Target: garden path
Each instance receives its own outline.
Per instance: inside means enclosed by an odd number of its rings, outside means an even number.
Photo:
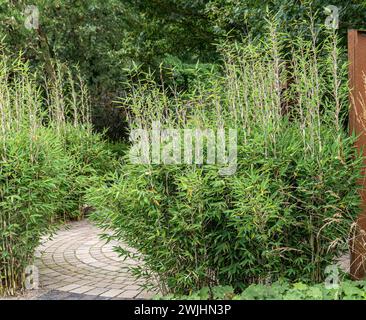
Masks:
[[[129,258],[125,260],[112,250],[115,245],[125,246],[113,241],[107,243],[99,238],[100,230],[86,220],[82,221],[69,223],[55,234],[51,239],[45,239],[36,251],[36,259],[35,264],[39,272],[39,280],[40,290],[47,292],[37,299],[150,299],[154,294],[141,288],[142,282],[135,279],[128,269],[139,263]]]

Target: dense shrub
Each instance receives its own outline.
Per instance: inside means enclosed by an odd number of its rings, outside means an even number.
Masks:
[[[206,285],[230,284],[237,288],[247,284],[287,278],[292,280],[315,281],[323,279],[325,267],[331,263],[338,254],[347,250],[347,240],[358,209],[359,199],[355,186],[359,164],[352,159],[353,154],[351,146],[352,140],[343,139],[346,162],[336,158],[333,153],[336,142],[326,131],[323,136],[326,147],[318,159],[304,157],[295,135],[290,142],[285,135],[278,144],[283,149],[280,153],[269,158],[263,159],[263,145],[258,141],[239,146],[246,152],[239,156],[238,170],[234,176],[223,177],[218,174],[218,168],[207,166],[202,168],[162,166],[146,166],[126,165],[121,168],[123,172],[114,185],[95,190],[90,202],[99,209],[94,216],[103,226],[116,230],[115,236],[126,240],[141,252],[150,271],[159,275],[160,281],[173,291],[188,290]],[[150,272],[142,268],[140,274]]]
[[[33,263],[33,254],[43,235],[50,235],[57,227],[61,221],[72,219],[79,219],[84,217],[83,209],[85,192],[93,184],[99,184],[100,177],[112,167],[114,161],[101,137],[79,127],[70,129],[78,132],[80,140],[73,140],[73,149],[65,148],[64,139],[51,128],[39,128],[32,136],[27,129],[22,129],[7,137],[0,150],[1,165],[0,170],[0,234],[1,243],[0,250],[1,256],[0,273],[1,277],[0,286],[0,294],[6,293],[11,294],[23,286],[25,268]]]
[[[93,134],[88,115],[88,109],[85,105],[87,98],[81,85],[78,91],[71,78],[67,81],[61,81],[64,72],[59,64],[51,86],[46,78],[46,87],[39,87],[27,64],[22,61],[22,56],[14,60],[0,44],[0,221],[0,295],[13,293],[24,286],[26,266],[32,265],[34,252],[43,235],[48,235],[65,219],[81,217],[83,213],[80,209],[84,205],[83,198],[86,190],[90,185],[99,181],[99,176],[112,169],[115,163],[112,154],[102,136]],[[46,96],[47,100],[42,99]]]
[[[41,236],[51,232],[54,228],[53,223],[61,206],[63,206],[62,200],[67,194],[68,190],[63,188],[69,176],[72,159],[65,154],[60,141],[52,130],[46,129],[39,129],[35,135],[31,136],[28,130],[22,130],[8,137],[0,150],[1,159],[0,176],[0,221],[1,225],[0,232],[1,237],[0,256],[1,260],[0,269],[0,292],[14,293],[14,289],[22,287],[25,267],[32,263],[34,250],[39,243]]]
[[[230,176],[220,176],[218,165],[137,165],[126,162],[114,184],[92,190],[88,198],[97,209],[93,217],[101,226],[115,231],[111,238],[122,239],[141,253],[145,263],[135,270],[136,274],[158,280],[163,292],[186,292],[207,286],[230,285],[239,290],[252,283],[272,282],[282,278],[307,282],[323,280],[325,267],[333,263],[335,258],[347,249],[359,207],[359,197],[356,185],[362,161],[353,148],[354,138],[348,138],[342,126],[348,106],[345,67],[340,61],[336,34],[322,34],[328,39],[322,47],[315,46],[315,42],[299,38],[292,41],[293,58],[289,59],[281,49],[287,41],[287,36],[278,32],[276,23],[270,22],[267,41],[223,46],[223,52],[226,57],[221,75],[215,73],[204,83],[198,83],[190,99],[177,93],[171,99],[163,86],[159,86],[149,79],[131,87],[131,95],[126,99],[131,106],[130,127],[150,129],[152,121],[160,121],[163,128],[236,128],[238,133],[238,164],[236,173]],[[308,33],[316,36],[312,29]]]
[[[101,182],[101,177],[106,173],[114,170],[118,163],[112,151],[110,151],[109,146],[101,134],[92,133],[92,128],[88,125],[84,126],[80,125],[76,127],[67,123],[62,133],[59,137],[62,142],[64,152],[72,159],[69,169],[69,174],[68,179],[64,181],[63,187],[67,192],[63,200],[63,206],[58,214],[65,220],[72,219],[80,219],[84,217],[83,206],[87,205],[84,198],[85,193],[88,188],[93,185],[99,185]]]

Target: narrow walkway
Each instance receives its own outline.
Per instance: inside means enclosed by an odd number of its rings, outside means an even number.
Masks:
[[[128,270],[128,268],[137,264],[135,260],[120,258],[112,249],[119,243],[113,242],[105,243],[105,241],[99,239],[100,230],[87,221],[83,221],[70,223],[64,228],[57,232],[55,236],[50,240],[45,241],[37,250],[35,264],[38,268],[39,272],[39,277],[40,289],[48,292],[39,298],[44,299],[61,299],[65,298],[72,299],[149,299],[155,294],[141,289],[142,282],[135,279]]]

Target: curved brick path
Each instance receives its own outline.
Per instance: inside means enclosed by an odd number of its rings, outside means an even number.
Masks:
[[[39,278],[40,288],[46,290],[60,296],[60,300],[66,294],[70,294],[76,297],[83,298],[94,297],[98,298],[137,299],[147,299],[152,297],[155,293],[147,292],[141,288],[141,281],[135,280],[128,270],[128,268],[138,263],[134,260],[121,258],[113,251],[113,247],[118,244],[115,242],[110,242],[106,244],[105,241],[99,239],[100,230],[94,226],[89,221],[83,221],[70,223],[64,228],[57,232],[55,236],[50,240],[45,240],[37,250],[35,264],[39,270]]]

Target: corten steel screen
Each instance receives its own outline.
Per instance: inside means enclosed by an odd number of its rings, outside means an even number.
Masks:
[[[351,107],[349,117],[350,134],[354,133],[359,136],[355,146],[366,156],[366,67],[366,31],[353,30],[349,30],[348,35],[349,78],[350,96]],[[366,237],[363,233],[366,229],[366,170],[363,168],[363,177],[359,182],[363,187],[360,191],[362,199],[362,203],[361,212],[357,220],[358,227],[356,231],[355,237],[351,239],[350,243],[351,253],[351,265],[350,272],[354,279],[362,279],[365,275]]]

